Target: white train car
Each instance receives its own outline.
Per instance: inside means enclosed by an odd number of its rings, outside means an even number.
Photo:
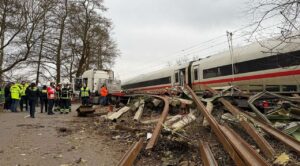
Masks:
[[[190,62],[184,65],[172,67],[140,76],[133,79],[123,84],[123,89],[140,90],[153,90],[186,84],[190,85],[195,90],[201,90],[201,84],[205,84],[213,87],[217,87],[231,85],[237,85],[242,89],[248,91],[260,91],[265,90],[282,93],[289,92],[300,92],[300,41],[296,42],[296,41],[282,44],[271,51],[271,50],[261,46],[266,44],[269,48],[279,44],[279,41],[269,40],[259,43],[254,43],[243,47],[235,48],[232,57],[229,51],[218,54],[199,60]]]
[[[250,45],[234,49],[233,59],[228,51],[205,59],[194,62],[192,68],[199,71],[196,77],[195,72],[191,72],[192,78],[192,85],[194,89],[199,89],[201,84],[205,84],[212,87],[225,86],[231,84],[239,86],[241,89],[251,91],[259,91],[266,90],[274,92],[284,92],[299,91],[300,79],[300,47],[299,43],[293,42],[294,43],[283,44],[275,48],[272,52],[267,48],[261,46],[261,44],[265,45],[274,46],[278,45],[280,41],[266,41],[263,43],[254,43]],[[234,70],[233,74],[232,65]]]

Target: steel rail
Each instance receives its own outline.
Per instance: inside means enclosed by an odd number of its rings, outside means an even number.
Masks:
[[[275,138],[283,143],[292,149],[297,152],[298,155],[300,155],[300,142],[295,139],[292,137],[284,133],[268,124],[264,122],[257,120],[250,116],[246,114],[241,112],[242,115],[246,117],[250,120],[255,124],[256,124],[267,133],[271,135]]]
[[[275,138],[283,143],[295,151],[299,154],[300,154],[300,142],[295,139],[292,137],[284,133],[270,125],[265,122],[260,121],[250,116],[245,113],[244,113],[239,110],[238,111],[239,113],[251,121],[252,121],[252,123],[256,124],[267,133],[271,135]],[[218,92],[205,85],[202,86],[213,93],[218,93]]]
[[[268,158],[273,159],[274,155],[275,155],[275,151],[273,148],[262,135],[260,135],[254,127],[248,122],[246,117],[240,114],[239,110],[228,101],[226,99],[222,98],[220,100],[225,107],[235,116],[236,116],[241,125],[246,131],[253,139],[264,153]]]
[[[218,166],[218,164],[214,157],[212,152],[207,142],[200,141],[199,149],[200,149],[201,158],[204,164],[204,166]]]
[[[249,124],[246,117],[241,115],[239,109],[231,104],[230,102],[222,97],[218,100],[236,117],[242,126],[246,131],[253,139],[264,153],[268,158],[273,159],[274,155],[275,155],[275,151],[273,148],[262,135],[260,135],[257,131],[252,125],[253,124]],[[215,95],[219,95],[219,93],[211,88],[205,85],[203,85],[203,87]]]
[[[152,149],[156,144],[158,140],[158,138],[160,134],[164,122],[167,117],[169,110],[169,100],[165,97],[154,95],[150,95],[148,96],[152,96],[160,99],[164,101],[164,108],[159,120],[153,132],[152,136],[149,141],[146,147],[146,150]]]
[[[268,164],[266,160],[255,151],[252,147],[233,130],[229,127],[225,125],[225,126],[220,125],[220,127],[223,132],[226,136],[228,140],[230,140],[231,143],[237,152],[244,160],[247,165],[264,166],[271,165],[269,164]]]
[[[143,145],[143,139],[142,137],[139,141],[132,145],[122,158],[118,164],[118,166],[132,166],[137,157],[141,150]]]
[[[205,106],[204,105],[193,91],[190,87],[186,85],[186,88],[191,95],[197,106],[197,107],[205,117],[209,123],[212,129],[216,135],[218,139],[222,144],[224,148],[229,154],[235,163],[235,164],[239,166],[243,166],[246,165],[245,163],[240,156],[235,150],[232,145],[221,130],[218,123],[217,122],[209,112],[207,111]]]

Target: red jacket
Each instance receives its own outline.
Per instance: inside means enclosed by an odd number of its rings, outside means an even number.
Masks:
[[[48,87],[47,90],[47,95],[48,99],[55,99],[55,89],[51,87]]]

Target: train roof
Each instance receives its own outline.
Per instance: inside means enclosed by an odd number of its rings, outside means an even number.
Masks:
[[[284,43],[275,48],[274,48],[272,52],[269,48],[271,48],[281,43],[279,42],[281,41],[271,40],[264,40],[266,41],[252,43],[252,44],[240,47],[234,47],[233,50],[233,62],[235,63],[256,59],[262,57],[271,56],[279,53],[283,53],[295,51],[300,50],[299,45],[300,47],[300,41],[294,41],[291,43]],[[206,69],[219,66],[231,64],[231,56],[229,51],[225,51],[217,54],[212,55],[206,58],[204,58],[193,63],[195,65],[200,64],[205,64],[204,69]]]
[[[274,54],[290,52],[300,50],[300,40],[293,40],[293,42],[283,43],[280,46],[280,41],[276,40],[269,39],[264,41],[251,43],[253,44],[240,47],[233,47],[233,59],[234,63],[256,59],[262,57],[274,55]],[[173,75],[174,70],[178,70],[184,68],[188,66],[190,62],[181,65],[177,65],[169,67],[159,70],[144,74],[142,74],[124,82],[123,85],[151,80],[165,77]],[[229,51],[225,51],[217,54],[211,55],[206,58],[200,59],[194,62],[193,61],[193,65],[202,65],[203,69],[207,69],[220,66],[231,64],[231,56]],[[269,49],[279,44],[279,46],[275,48],[272,51]]]
[[[166,68],[159,70],[144,74],[139,75],[133,78],[132,78],[129,80],[124,81],[123,85],[125,85],[133,83],[140,82],[144,81],[151,80],[164,77],[170,76],[170,74],[174,69],[174,67],[170,67]]]

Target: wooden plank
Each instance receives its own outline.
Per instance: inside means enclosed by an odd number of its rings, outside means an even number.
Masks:
[[[108,119],[112,120],[119,119],[117,118],[121,117],[121,115],[128,111],[130,108],[130,107],[125,106],[116,112],[112,114],[108,117]]]

